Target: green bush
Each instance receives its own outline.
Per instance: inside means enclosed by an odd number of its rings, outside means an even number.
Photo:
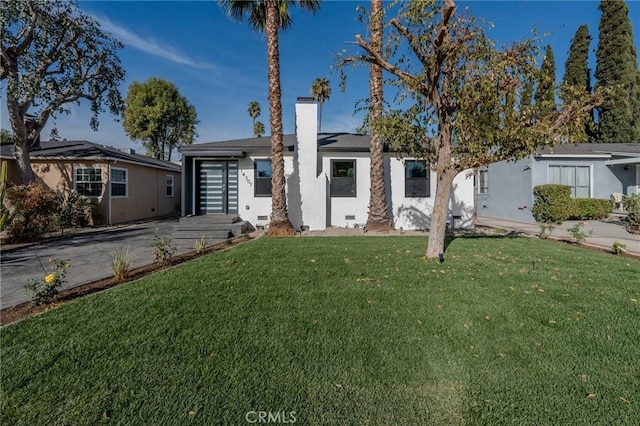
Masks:
[[[640,230],[640,195],[632,195],[630,196],[624,196],[622,202],[624,210],[628,213],[628,222],[630,227],[634,229]]]
[[[597,199],[579,198],[571,200],[572,205],[570,209],[570,214],[569,219],[574,220],[598,220],[606,218],[613,211],[614,205],[614,201],[607,199]]]
[[[537,223],[549,223],[560,224],[567,220],[570,214],[570,208],[572,201],[570,197],[571,193],[571,188],[565,185],[547,184],[534,187],[534,204],[532,209],[532,213]]]
[[[56,215],[56,221],[59,228],[64,234],[64,228],[85,227],[94,223],[91,200],[80,195],[75,190],[68,191],[60,191],[56,192],[56,196],[60,204],[60,208]]]

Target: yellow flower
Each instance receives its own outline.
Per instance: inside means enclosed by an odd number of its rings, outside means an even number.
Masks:
[[[69,268],[71,267],[71,263],[69,262],[67,263],[66,263],[65,267],[68,268]]]
[[[55,275],[53,274],[48,274],[44,279],[46,283],[50,283],[54,281],[55,279]]]

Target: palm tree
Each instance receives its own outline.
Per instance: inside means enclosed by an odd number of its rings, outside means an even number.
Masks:
[[[262,137],[265,133],[265,128],[264,123],[263,123],[259,121],[255,121],[253,127],[254,137]]]
[[[326,100],[329,100],[331,93],[331,89],[329,85],[329,80],[322,78],[316,78],[313,82],[311,86],[311,93],[320,106],[319,111],[319,125],[318,132],[321,132],[322,108],[323,105]]]
[[[253,122],[254,133],[255,133],[256,121],[256,119],[260,116],[261,112],[261,108],[259,103],[256,101],[251,101],[248,106],[248,113]]]
[[[268,235],[293,235],[294,231],[287,211],[284,168],[283,145],[283,133],[278,38],[280,29],[285,30],[291,26],[292,22],[288,8],[296,3],[301,9],[314,13],[318,11],[320,7],[319,0],[219,0],[219,5],[225,10],[232,19],[242,22],[246,16],[250,25],[254,30],[267,33],[267,41],[270,125],[271,131],[271,157],[273,170],[272,179],[272,212]]]
[[[367,229],[385,232],[390,231],[390,221],[386,196],[384,177],[383,140],[373,124],[382,114],[383,98],[383,85],[382,70],[378,65],[370,64],[370,88],[369,125],[371,138],[370,145],[370,191],[369,212],[366,225]],[[370,45],[382,55],[383,21],[383,11],[382,0],[371,0],[370,24],[371,28],[370,34]]]

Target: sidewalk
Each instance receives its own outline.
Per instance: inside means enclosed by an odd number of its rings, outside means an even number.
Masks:
[[[567,221],[556,227],[549,238],[571,240],[570,235],[567,230],[577,223],[584,222],[588,224],[584,228],[585,232],[593,231],[592,235],[586,238],[584,245],[590,246],[609,251],[612,251],[613,242],[617,241],[626,245],[628,253],[640,257],[640,235],[634,234],[627,232],[622,221],[613,218],[602,221]],[[477,216],[477,225],[495,228],[500,228],[522,232],[533,235],[539,235],[540,229],[536,223],[519,222],[484,216]]]

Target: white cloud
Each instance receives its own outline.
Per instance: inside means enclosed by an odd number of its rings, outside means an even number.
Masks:
[[[216,65],[194,60],[178,50],[170,46],[166,43],[157,41],[152,38],[143,38],[129,29],[113,22],[105,16],[92,16],[96,19],[104,30],[112,34],[115,38],[119,40],[126,46],[140,50],[146,53],[166,59],[173,62],[200,69],[216,69]]]

